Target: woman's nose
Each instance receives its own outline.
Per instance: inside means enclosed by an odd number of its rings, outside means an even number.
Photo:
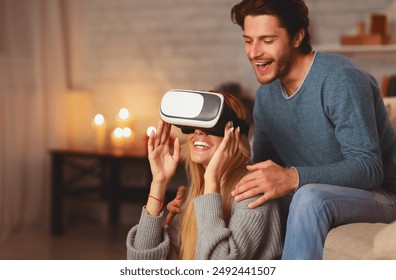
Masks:
[[[195,129],[194,134],[199,135],[206,135],[206,134],[203,130],[199,129]]]

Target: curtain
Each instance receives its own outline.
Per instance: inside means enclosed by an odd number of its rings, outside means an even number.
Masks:
[[[50,166],[49,149],[65,146],[66,142],[67,113],[66,102],[67,94],[64,37],[61,6],[60,0],[0,0],[0,241],[5,240],[9,237],[21,231],[33,228],[48,228],[50,216]]]

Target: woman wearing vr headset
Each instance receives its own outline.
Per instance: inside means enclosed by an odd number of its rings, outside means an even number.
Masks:
[[[282,251],[279,206],[277,201],[273,201],[250,210],[247,205],[257,197],[236,203],[230,193],[237,183],[247,172],[246,166],[250,158],[250,148],[246,132],[234,123],[241,122],[246,123],[250,117],[248,112],[241,101],[229,94],[222,93],[226,104],[236,115],[234,122],[228,121],[223,130],[225,134],[218,136],[213,131],[196,128],[182,131],[187,133],[187,141],[182,150],[178,139],[170,139],[171,124],[161,121],[156,132],[150,135],[148,143],[148,156],[153,177],[147,204],[143,207],[139,224],[133,227],[128,234],[127,241],[127,253],[128,259],[279,259]],[[181,212],[169,226],[163,226],[163,206],[165,193],[171,180],[175,173],[182,153],[183,154],[190,185],[185,196]]]

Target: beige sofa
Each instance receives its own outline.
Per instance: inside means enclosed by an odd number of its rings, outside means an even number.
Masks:
[[[323,259],[330,259],[357,260],[388,259],[396,260],[396,221],[390,224],[376,223],[359,223],[343,225],[333,229],[330,231],[325,241],[324,252]],[[388,113],[394,129],[396,130],[396,97],[384,98],[384,102],[388,109]]]
[[[396,221],[390,224],[374,223],[357,223],[340,226],[331,230],[326,238],[323,258],[329,260],[339,259],[344,260],[362,260],[385,259],[391,259],[396,260]]]

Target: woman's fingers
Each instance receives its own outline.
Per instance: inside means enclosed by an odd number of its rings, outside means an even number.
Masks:
[[[154,129],[150,134],[148,140],[148,147],[147,147],[149,155],[154,149],[155,135]]]
[[[233,125],[231,121],[229,121],[225,126],[224,137],[222,141],[221,145],[224,150],[226,150],[229,145],[227,145],[229,142],[232,136],[233,130]]]
[[[154,148],[162,145],[167,145],[169,142],[170,136],[171,126],[172,125],[167,123],[162,120],[160,120],[156,132],[155,137],[155,141],[153,141]]]
[[[240,133],[240,127],[238,126],[235,130],[234,134],[233,151],[235,154],[239,149]]]
[[[155,136],[154,146],[159,146],[162,134],[163,134],[164,124],[165,123],[161,120],[160,119],[157,130],[156,131],[156,138]]]
[[[236,154],[239,149],[239,148],[240,128],[238,126],[235,130],[235,127],[233,127],[233,123],[230,121],[231,122],[227,123],[225,131],[225,145],[228,144],[226,147],[227,151],[228,152],[232,155]]]
[[[175,138],[174,143],[174,150],[173,157],[175,161],[179,161],[180,159],[181,148],[180,143],[178,138]]]
[[[160,143],[164,145],[167,144],[168,144],[169,140],[170,133],[171,127],[171,125],[167,123],[163,122],[164,126],[164,129],[161,137],[161,141]]]

